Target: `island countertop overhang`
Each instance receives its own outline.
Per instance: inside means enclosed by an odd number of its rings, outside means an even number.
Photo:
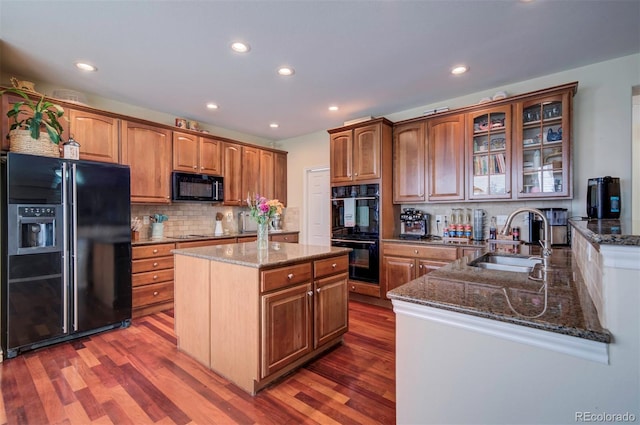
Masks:
[[[171,252],[177,255],[191,256],[208,260],[222,262],[260,269],[281,266],[307,260],[315,260],[349,253],[352,248],[346,248],[327,246],[309,245],[294,243],[270,242],[267,249],[258,249],[256,242],[229,244],[171,250]]]

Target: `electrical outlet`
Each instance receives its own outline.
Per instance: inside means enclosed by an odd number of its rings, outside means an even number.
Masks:
[[[143,218],[143,225],[148,225],[150,224],[150,220],[148,215],[144,215]]]
[[[507,216],[508,215],[497,215],[496,217],[496,221],[498,225],[502,225],[506,224]]]

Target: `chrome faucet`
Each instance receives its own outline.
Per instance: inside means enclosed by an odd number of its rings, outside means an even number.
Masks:
[[[550,259],[552,252],[550,240],[550,226],[545,214],[540,210],[533,208],[522,207],[517,209],[510,213],[503,228],[500,232],[501,235],[507,235],[514,217],[520,213],[529,212],[538,215],[542,220],[544,228],[544,235],[545,239],[540,241],[542,248],[542,270],[546,281],[546,273],[548,269]]]

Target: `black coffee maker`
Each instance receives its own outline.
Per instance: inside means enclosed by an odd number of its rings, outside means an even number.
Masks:
[[[620,179],[616,177],[607,176],[605,177],[590,178],[588,181],[587,202],[587,214],[589,218],[606,219],[618,219],[620,216],[621,205],[620,190]]]

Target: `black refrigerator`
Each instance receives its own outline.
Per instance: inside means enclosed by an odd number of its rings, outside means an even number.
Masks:
[[[12,153],[0,157],[1,179],[0,233],[2,246],[0,266],[2,276],[0,312],[2,346],[5,358],[12,358],[24,351],[119,327],[128,327],[131,320],[131,244],[130,221],[130,171],[128,166]]]

